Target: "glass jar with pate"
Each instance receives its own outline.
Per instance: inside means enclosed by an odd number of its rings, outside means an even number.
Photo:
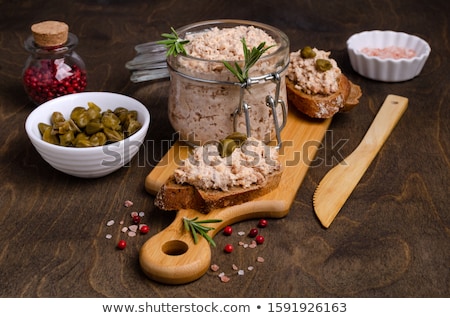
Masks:
[[[284,126],[287,118],[285,75],[289,61],[289,41],[286,35],[276,28],[258,22],[238,20],[216,20],[195,23],[176,30],[179,38],[190,41],[183,46],[187,53],[168,57],[167,62],[171,79],[168,108],[171,125],[180,135],[180,139],[192,145],[202,145],[208,142],[222,139],[234,132],[241,132],[266,142],[277,139],[278,143],[281,143],[280,133]],[[242,68],[244,63],[243,43],[250,51],[263,42],[269,48],[250,69],[245,83],[239,82],[236,76],[225,66],[224,61],[233,66],[237,62]]]
[[[82,59],[74,50],[78,43],[78,38],[73,34],[69,32],[69,28],[66,23],[58,21],[45,21],[31,25],[32,34],[27,38],[24,43],[25,48],[30,54],[25,64],[22,76],[24,88],[29,97],[35,104],[39,104],[60,96],[84,91],[87,85],[85,64]]]

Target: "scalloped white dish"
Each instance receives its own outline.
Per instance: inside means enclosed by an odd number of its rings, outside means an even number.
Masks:
[[[353,35],[347,40],[347,48],[351,64],[354,70],[362,76],[375,80],[387,82],[399,82],[409,80],[419,75],[431,51],[429,44],[419,37],[402,32],[374,30],[361,32]],[[392,47],[415,51],[415,56],[410,58],[382,58],[363,53],[362,50],[366,48],[373,49],[384,49]]]

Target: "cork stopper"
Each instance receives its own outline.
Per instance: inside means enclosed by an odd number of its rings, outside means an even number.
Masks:
[[[68,32],[69,28],[67,24],[63,22],[55,21],[45,21],[31,25],[31,29],[35,43],[42,47],[50,47],[59,46],[66,43],[68,36]]]

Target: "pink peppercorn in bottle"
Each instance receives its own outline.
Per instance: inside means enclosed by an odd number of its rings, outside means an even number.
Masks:
[[[22,76],[25,90],[30,99],[37,105],[57,97],[73,93],[81,92],[85,90],[87,82],[86,70],[84,62],[81,58],[74,50],[78,43],[78,38],[73,34],[68,32],[68,26],[64,22],[54,21],[46,21],[31,25],[32,35],[28,37],[24,43],[25,48],[30,54],[25,64]]]

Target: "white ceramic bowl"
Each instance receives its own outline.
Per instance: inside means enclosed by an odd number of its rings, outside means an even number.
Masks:
[[[56,98],[45,103],[39,106],[30,113],[25,124],[25,129],[30,140],[43,159],[56,169],[70,175],[83,178],[95,178],[107,175],[119,169],[129,162],[138,151],[143,142],[148,130],[150,122],[150,115],[146,107],[138,101],[130,97],[120,94],[105,92],[84,92],[82,93],[72,94]],[[102,146],[83,148],[67,147],[56,145],[43,141],[37,125],[41,122],[50,124],[51,115],[55,111],[61,112],[66,118],[70,118],[71,111],[77,106],[87,107],[87,102],[93,102],[104,111],[108,109],[114,110],[117,107],[124,107],[130,110],[136,110],[138,114],[138,120],[142,125],[141,129],[129,137],[121,141]]]
[[[431,51],[429,44],[419,37],[401,32],[373,30],[375,31],[366,31],[352,35],[347,41],[347,48],[351,64],[354,70],[361,75],[371,79],[387,82],[397,82],[409,80],[419,75]],[[360,51],[365,48],[372,48],[383,49],[391,46],[414,50],[416,54],[414,57],[397,59],[391,58],[383,58],[366,55]]]

